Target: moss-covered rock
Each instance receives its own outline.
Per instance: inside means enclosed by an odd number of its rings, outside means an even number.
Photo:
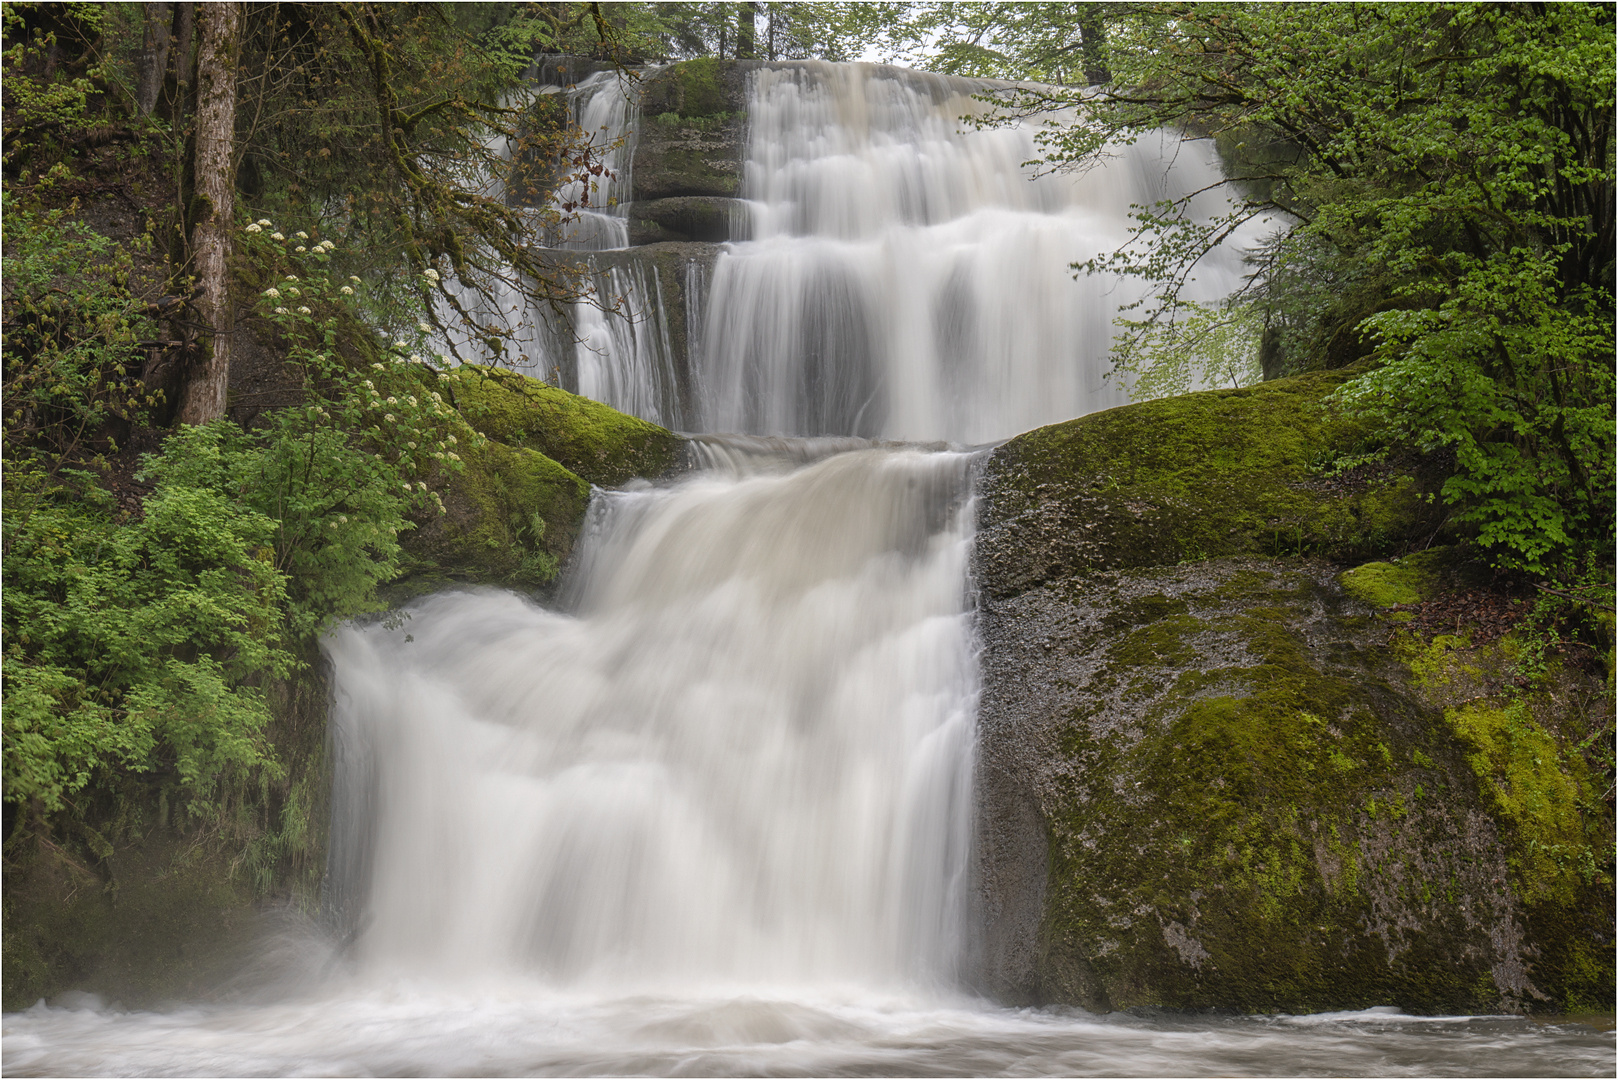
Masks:
[[[1610,825],[1573,744],[1531,721],[1534,705],[1477,702],[1443,709],[1427,690],[1432,662],[1387,646],[1388,626],[1339,588],[1333,566],[1303,560],[1243,558],[1069,577],[986,605],[980,772],[985,902],[1005,923],[989,929],[984,968],[989,989],[1014,999],[1069,1002],[1095,1009],[1147,1006],[1293,1012],[1392,1004],[1418,1011],[1577,1010],[1612,1002],[1611,869],[1597,842]]]
[[[251,957],[265,927],[255,912],[252,891],[242,874],[233,874],[230,855],[203,832],[192,835],[158,829],[142,839],[110,849],[99,867],[88,866],[44,839],[16,862],[8,860],[5,911],[4,1009],[15,1010],[71,990],[86,990],[130,1008],[201,997],[222,987]]]
[[[1328,371],[1237,390],[1215,390],[1126,406],[1025,433],[994,451],[980,483],[979,560],[986,589],[1005,596],[1064,574],[1257,553],[1323,556],[1355,562],[1432,538],[1443,518],[1429,497],[1444,479],[1438,462],[1412,462],[1413,468],[1362,467],[1344,476],[1333,475],[1332,465],[1361,449],[1371,431],[1333,410],[1326,397],[1353,373]]]
[[[1366,563],[1343,572],[1337,580],[1349,595],[1375,608],[1386,609],[1402,605],[1415,604],[1432,597],[1453,575],[1450,570],[1459,553],[1452,546],[1413,553],[1391,561],[1375,561]]]
[[[655,479],[676,470],[684,462],[684,440],[668,430],[593,401],[505,369],[470,365],[455,369],[450,384],[453,402],[470,425],[496,442],[536,451],[587,481],[605,487],[619,486],[637,477]]]
[[[459,583],[481,583],[531,589],[549,585],[572,550],[589,500],[589,483],[555,461],[530,448],[486,441],[465,450],[463,472],[443,475],[436,484],[446,512],[421,516],[413,532],[403,534],[402,545],[412,561],[406,577],[389,589],[394,602]]]
[[[1612,716],[1603,673],[1559,669],[1523,678],[1512,640],[1474,647],[1462,636],[1429,644],[1402,631],[1393,609],[1452,585],[1465,570],[1454,549],[1423,550],[1439,531],[1428,495],[1443,478],[1432,460],[1338,473],[1330,464],[1364,455],[1366,432],[1333,412],[1325,398],[1346,374],[1331,373],[1126,407],[1026,434],[996,450],[985,465],[975,566],[981,590],[983,685],[979,722],[980,893],[984,988],[1004,998],[1088,1006],[1298,1011],[1394,1004],[1420,1011],[1569,1010],[1611,1006],[1613,973],[1611,812],[1592,783],[1585,751]]]
[[[645,80],[641,88],[640,117],[632,168],[635,202],[692,196],[737,197],[740,191],[746,124],[746,79],[759,62],[707,59],[689,60],[660,69]]]

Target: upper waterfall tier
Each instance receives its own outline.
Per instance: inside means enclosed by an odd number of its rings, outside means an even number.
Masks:
[[[843,435],[978,444],[1125,402],[1125,388],[1109,376],[1113,318],[1142,294],[1140,283],[1106,276],[1076,276],[1074,265],[1128,243],[1131,207],[1186,197],[1217,184],[1221,172],[1210,147],[1166,134],[1116,149],[1100,166],[1076,174],[1039,170],[1036,137],[1042,125],[1072,121],[1063,115],[979,125],[994,109],[979,98],[992,84],[875,65],[702,61],[656,69],[637,84],[599,75],[581,88],[577,114],[597,125],[591,139],[615,146],[618,197],[634,196],[612,212],[629,249],[578,255],[607,310],[579,308],[565,328],[546,312],[523,312],[515,324],[533,366],[620,409],[684,430],[796,436]],[[1205,259],[1187,293],[1194,300],[1224,297],[1241,282],[1240,238]],[[1218,194],[1205,193],[1192,202],[1194,211],[1211,215],[1223,206]]]

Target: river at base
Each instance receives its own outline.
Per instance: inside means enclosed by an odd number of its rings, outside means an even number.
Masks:
[[[1417,1017],[1386,1008],[1300,1016],[1247,1017],[1092,1015],[1075,1010],[1005,1009],[967,998],[872,996],[868,989],[774,992],[755,985],[740,992],[587,996],[516,980],[465,988],[396,981],[277,1001],[185,1007],[163,1012],[122,1012],[86,999],[75,1008],[40,1005],[4,1018],[3,1070],[7,1076],[82,1075],[482,1076],[525,1075],[792,1076],[1155,1075],[1611,1076],[1614,1064],[1614,1034],[1588,1024],[1509,1017]]]

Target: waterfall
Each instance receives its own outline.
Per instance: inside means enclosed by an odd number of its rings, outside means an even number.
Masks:
[[[508,594],[447,594],[418,606],[403,627],[345,628],[333,642],[340,805],[329,888],[350,902],[362,968],[457,976],[520,971],[560,985],[693,987],[711,983],[941,985],[956,977],[965,938],[964,887],[969,846],[973,662],[963,583],[972,511],[965,500],[967,456],[911,450],[784,447],[745,441],[709,446],[710,470],[675,488],[600,494],[592,507],[576,613],[554,613]]]
[[[1210,217],[1224,207],[1213,147],[1163,132],[1112,149],[1100,165],[1078,173],[1043,171],[1028,163],[1042,155],[1035,138],[1046,117],[979,129],[969,120],[991,112],[979,96],[995,84],[871,65],[799,62],[762,67],[751,76],[744,186],[747,238],[720,245],[712,268],[687,258],[676,303],[667,271],[625,246],[635,119],[632,95],[612,72],[593,75],[575,91],[578,122],[596,144],[613,148],[606,162],[615,173],[594,198],[614,207],[580,216],[560,244],[579,253],[597,304],[577,304],[566,327],[503,296],[503,313],[532,372],[645,419],[684,430],[803,436],[832,434],[978,444],[1127,402],[1126,387],[1109,377],[1114,316],[1145,293],[1140,282],[1106,275],[1075,281],[1072,266],[1128,243],[1131,207],[1190,197],[1193,216]],[[1217,301],[1241,284],[1243,249],[1263,226],[1256,223],[1204,258],[1182,296]],[[687,330],[683,357],[670,329],[683,316]]]
[[[1073,282],[1068,264],[1124,242],[1130,203],[1160,199],[1213,178],[1211,162],[1125,147],[1110,166],[1079,177],[1032,173],[1033,128],[963,126],[983,84],[866,66],[805,63],[759,68],[752,77],[745,183],[750,240],[724,244],[710,270],[688,261],[676,282],[656,262],[598,248],[622,239],[609,212],[574,235],[602,294],[621,299],[618,311],[581,306],[570,318],[571,378],[579,391],[649,419],[735,434],[697,439],[698,474],[670,487],[596,494],[559,611],[497,593],[452,593],[416,605],[404,626],[348,627],[332,641],[339,804],[328,890],[355,941],[353,958],[365,972],[518,973],[560,986],[827,985],[942,987],[959,977],[966,954],[975,672],[965,566],[972,526],[967,453],[894,444],[899,439],[976,443],[1118,402],[1118,389],[1103,380],[1112,312],[1126,286]],[[633,114],[616,79],[597,75],[580,90],[578,116],[619,152]],[[664,296],[675,287],[683,298],[689,366],[683,388]],[[533,340],[562,341],[567,334],[537,322]]]
[[[700,367],[707,388],[705,428],[781,434],[849,434],[980,443],[1125,402],[1123,388],[1106,378],[1114,313],[1142,295],[1138,284],[1116,279],[1073,281],[1072,265],[1127,243],[1129,207],[1188,195],[1211,185],[1221,173],[1207,148],[1166,153],[1161,136],[1114,150],[1111,161],[1081,174],[1035,172],[1037,121],[977,130],[961,118],[985,115],[984,83],[867,65],[803,63],[760,70],[752,86],[745,192],[752,204],[752,241],[727,246],[714,267]],[[1214,252],[1187,298],[1214,299],[1228,294],[1241,279],[1238,249]],[[1216,210],[1212,196],[1203,196],[1197,212]]]
[[[273,975],[248,967],[234,995],[140,1012],[74,994],[5,1017],[2,1067],[10,1075],[778,1075],[849,1076],[1397,1074],[1611,1075],[1611,1031],[1508,1017],[1410,1017],[1387,1007],[1310,1016],[1089,1015],[1074,1009],[999,1008],[971,995],[974,735],[978,680],[968,566],[974,523],[969,445],[1121,402],[1121,389],[1103,378],[1112,312],[1133,294],[1126,282],[1071,279],[1067,264],[1122,242],[1129,206],[1199,189],[1215,166],[1197,151],[1142,143],[1083,176],[1032,176],[1033,127],[969,129],[978,83],[863,66],[807,63],[755,67],[745,181],[750,239],[721,246],[717,259],[657,259],[624,249],[623,194],[560,237],[618,311],[579,308],[559,325],[505,294],[486,316],[506,320],[533,369],[627,411],[690,429],[696,469],[675,481],[595,493],[566,578],[550,607],[496,589],[450,591],[331,635],[333,808],[323,925],[287,935]],[[613,76],[592,76],[574,96],[580,124],[617,148],[625,186],[632,107]],[[1239,274],[1235,253],[1219,252],[1200,272],[1205,297],[1223,295]]]

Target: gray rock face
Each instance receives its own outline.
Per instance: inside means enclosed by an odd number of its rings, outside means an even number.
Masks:
[[[629,242],[633,246],[665,242],[695,242],[714,243],[747,239],[748,223],[745,203],[740,200],[710,196],[678,196],[650,201],[637,201],[630,207]]]
[[[632,168],[635,203],[683,197],[736,198],[740,193],[746,133],[746,85],[748,74],[759,66],[759,62],[696,60],[661,68],[642,82],[639,127]]]

